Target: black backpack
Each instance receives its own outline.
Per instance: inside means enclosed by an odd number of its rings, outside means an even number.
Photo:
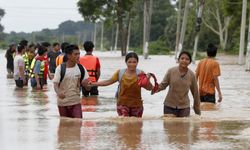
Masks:
[[[61,70],[60,74],[61,76],[59,84],[61,83],[65,75],[66,71],[66,63],[62,63],[61,66]],[[81,64],[77,64],[80,70],[81,74],[80,82],[82,82],[83,79],[85,74],[85,70],[83,66]]]

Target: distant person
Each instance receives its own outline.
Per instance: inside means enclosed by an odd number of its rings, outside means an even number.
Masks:
[[[80,64],[86,68],[88,72],[89,76],[89,80],[92,82],[97,82],[99,79],[101,72],[100,68],[101,68],[100,62],[98,57],[94,56],[93,53],[94,44],[90,41],[86,41],[83,45],[84,49],[86,52],[86,54],[84,56],[80,57]],[[91,96],[95,96],[99,95],[98,88],[97,86],[93,86],[90,91],[87,91],[83,86],[82,89],[82,95],[86,97]]]
[[[48,42],[42,42],[41,45],[42,46],[45,48],[45,55],[44,53],[45,62],[44,77],[44,84],[47,84],[47,78],[48,76],[51,80],[52,78],[52,76],[50,76],[49,71],[49,65],[48,54],[47,56],[48,52],[52,51],[51,50],[51,44]]]
[[[26,81],[27,81],[25,85],[27,86],[28,85],[29,73],[30,66],[28,54],[28,41],[24,39],[25,40],[21,40],[19,43],[19,45],[25,46],[24,47],[24,52],[22,56],[25,64],[25,73]]]
[[[166,116],[181,117],[188,117],[190,114],[190,100],[188,94],[190,89],[192,94],[194,101],[193,105],[195,114],[201,115],[200,114],[200,99],[198,89],[197,81],[194,73],[188,67],[189,65],[192,61],[190,53],[185,51],[183,51],[179,54],[178,61],[179,65],[175,67],[170,68],[165,75],[162,82],[159,85],[158,91],[157,92],[161,91],[165,89],[169,86],[168,92],[164,102],[164,115]]]
[[[51,73],[49,73],[52,77],[53,78],[55,72],[56,66],[56,58],[61,54],[60,49],[60,43],[56,42],[54,43],[53,44],[53,50],[48,52],[49,66],[49,72]]]
[[[10,44],[9,47],[6,52],[5,57],[7,60],[7,67],[6,65],[7,69],[7,74],[8,72],[7,77],[8,78],[13,78],[14,68],[14,57],[16,50],[16,44]]]
[[[61,45],[61,53],[56,59],[56,66],[61,65],[59,64],[63,64],[62,63],[67,61],[67,58],[65,54],[65,48],[70,44],[67,42],[63,42]]]
[[[208,46],[207,50],[207,58],[202,59],[198,64],[196,70],[196,78],[198,79],[199,83],[199,90],[201,103],[202,102],[216,103],[215,92],[215,88],[217,89],[218,95],[218,102],[221,102],[222,100],[222,94],[220,88],[219,80],[218,76],[219,77],[221,73],[219,64],[215,59],[217,52],[217,47],[210,43]]]
[[[46,55],[46,51],[44,47],[42,46],[41,45],[38,49],[38,54],[33,60],[30,67],[30,79],[32,88],[37,89],[43,89],[44,83],[45,85],[45,80],[44,76],[45,72],[45,68],[46,58],[45,60],[44,55]]]
[[[14,59],[14,76],[15,82],[17,87],[21,88],[25,85],[27,81],[25,75],[25,64],[24,60],[22,56],[25,50],[25,46],[23,45],[18,45],[17,52],[17,53]]]
[[[82,118],[82,110],[81,106],[80,89],[81,85],[84,86],[88,86],[88,77],[89,77],[86,70],[82,65],[78,64],[80,55],[80,51],[77,45],[68,45],[65,52],[68,58],[66,63],[63,63],[56,68],[55,75],[53,81],[54,85],[54,89],[57,95],[57,102],[59,113],[61,117]]]
[[[36,47],[36,45],[32,43],[28,46],[28,55],[29,65],[29,69],[30,71],[30,66],[34,57],[36,56],[36,51],[35,53]]]
[[[120,69],[116,71],[110,79],[97,82],[90,82],[91,87],[92,86],[107,86],[112,84],[118,81],[120,83],[119,86],[117,93],[117,112],[119,116],[130,117],[142,117],[143,111],[143,102],[141,96],[141,87],[137,84],[138,78],[138,74],[142,72],[142,73],[144,72],[136,68],[138,64],[139,60],[137,53],[131,52],[127,54],[125,58],[125,62],[127,66],[125,69]],[[152,85],[149,81],[149,83],[145,89],[150,90],[152,89]]]

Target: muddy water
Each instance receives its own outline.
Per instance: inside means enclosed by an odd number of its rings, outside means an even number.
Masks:
[[[117,83],[108,87],[99,87],[100,97],[96,98],[82,99],[83,111],[84,119],[80,120],[76,119],[60,118],[58,114],[55,94],[50,80],[48,86],[42,91],[32,91],[31,87],[27,87],[21,90],[15,88],[15,84],[13,79],[6,79],[6,61],[3,53],[1,53],[0,68],[1,68],[0,81],[0,87],[1,91],[0,98],[0,150],[25,149],[25,150],[42,149],[57,150],[106,149],[191,149],[217,149],[250,149],[250,102],[250,73],[244,71],[244,66],[235,65],[235,58],[218,57],[218,60],[221,64],[222,75],[220,79],[223,96],[223,102],[215,106],[209,105],[203,105],[202,116],[196,116],[192,110],[190,118],[163,118],[163,101],[167,91],[166,90],[152,96],[148,91],[142,89],[144,104],[144,113],[142,119],[117,117],[115,101],[114,97],[117,86]],[[139,67],[146,72],[154,72],[160,82],[168,68],[176,65],[175,61],[173,56],[151,56],[149,60],[144,60],[140,57]],[[102,66],[102,72],[101,79],[107,79],[114,73],[116,69],[125,67],[124,58],[119,57],[119,53],[96,53],[100,58]],[[189,66],[193,70],[197,67],[193,64]]]

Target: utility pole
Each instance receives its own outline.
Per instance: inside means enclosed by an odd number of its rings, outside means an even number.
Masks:
[[[131,29],[131,21],[132,23],[131,19],[129,20],[128,31],[127,42],[126,46],[127,44],[126,49],[126,54],[129,50],[130,39]]]
[[[94,29],[93,42],[93,43],[96,48],[96,23],[94,21]]]
[[[152,10],[153,0],[144,0],[144,18],[143,22],[144,20],[143,29],[143,51],[144,59],[147,59],[148,57],[148,45],[150,33],[150,28],[151,20]]]
[[[183,18],[181,31],[179,44],[178,47],[178,51],[176,55],[178,56],[181,51],[182,51],[184,40],[186,28],[187,21],[189,9],[189,4],[190,0],[186,0],[184,12],[184,14]]]
[[[247,0],[243,0],[242,7],[242,13],[241,26],[241,30],[240,41],[239,56],[238,64],[241,65],[244,63],[244,50],[245,38],[245,34],[246,18],[247,2]]]
[[[118,38],[119,30],[119,26],[117,22],[116,29],[115,42],[114,50],[116,53],[117,50],[117,46]]]
[[[105,23],[101,22],[101,46],[100,50],[103,51],[103,36],[104,28],[104,24]]]
[[[246,61],[246,71],[250,71],[250,14],[249,16],[249,20],[248,33],[248,41],[247,48]]]
[[[181,18],[181,4],[182,0],[179,0],[178,3],[178,13],[177,22],[176,37],[175,52],[175,57],[176,61],[178,56],[177,55],[179,47],[180,32],[180,28]]]
[[[199,6],[197,14],[196,27],[195,26],[196,33],[195,40],[194,49],[192,57],[193,63],[195,63],[195,61],[197,50],[199,38],[199,33],[201,26],[202,20],[202,16],[201,18],[203,10],[203,9],[205,2],[205,0],[199,0]]]

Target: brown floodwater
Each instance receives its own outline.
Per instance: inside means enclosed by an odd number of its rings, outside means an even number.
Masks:
[[[2,94],[0,94],[0,150],[13,150],[17,149],[24,150],[42,150],[46,149],[51,150],[62,150],[125,149],[181,149],[208,150],[226,149],[250,149],[250,72],[245,72],[244,66],[235,65],[235,58],[222,56],[218,57],[221,67],[222,74],[220,78],[221,89],[223,94],[223,103],[215,105],[206,104],[202,106],[203,111],[201,116],[196,116],[192,109],[190,118],[167,118],[163,117],[163,103],[167,90],[161,92],[151,96],[149,91],[142,90],[142,95],[144,102],[144,113],[142,119],[134,118],[117,117],[116,108],[115,92],[117,87],[117,83],[107,87],[99,87],[100,94],[98,98],[94,98],[82,99],[83,119],[60,118],[58,113],[55,95],[52,82],[48,81],[47,87],[41,91],[33,91],[30,86],[21,89],[16,89],[14,79],[6,79],[6,60],[3,52],[0,52],[0,69],[1,67],[0,82],[0,89]],[[168,68],[176,65],[174,56],[150,56],[150,59],[145,60],[140,56],[139,66],[138,67],[146,72],[154,72],[159,82],[161,81]],[[100,57],[102,74],[101,79],[108,79],[117,69],[125,67],[124,58],[119,56],[121,53],[99,52],[95,54]],[[196,65],[191,63],[190,68],[195,71]]]

